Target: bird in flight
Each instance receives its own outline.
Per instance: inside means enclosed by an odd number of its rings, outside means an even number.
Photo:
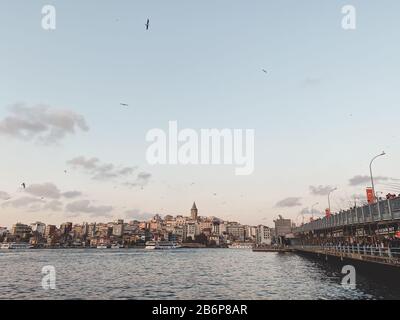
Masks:
[[[263,72],[267,74],[269,72],[267,70],[263,69],[262,70]]]
[[[26,188],[26,184],[24,183],[21,184],[21,185],[23,188],[24,190]]]
[[[145,25],[146,26],[146,30],[149,30],[149,26],[150,22],[148,18],[147,21]]]
[[[125,103],[120,103],[121,106],[128,107],[129,105]]]

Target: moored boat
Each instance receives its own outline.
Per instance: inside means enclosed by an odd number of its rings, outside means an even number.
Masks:
[[[174,242],[170,241],[147,241],[146,244],[145,249],[150,250],[164,250],[177,249],[182,247],[178,244]]]
[[[0,249],[5,250],[22,250],[29,249],[33,248],[33,246],[27,243],[17,243],[13,242],[11,243],[1,243],[0,245]]]

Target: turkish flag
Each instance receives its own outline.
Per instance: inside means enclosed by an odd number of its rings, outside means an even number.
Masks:
[[[371,204],[375,202],[375,197],[373,193],[373,189],[371,188],[367,188],[366,190],[367,196],[367,200],[369,204]]]

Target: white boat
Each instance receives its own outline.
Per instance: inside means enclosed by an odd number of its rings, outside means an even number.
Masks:
[[[233,249],[252,249],[253,247],[253,245],[252,244],[240,243],[235,243],[233,244],[228,246],[228,248]]]
[[[177,249],[182,247],[178,244],[174,242],[170,241],[147,241],[146,244],[145,249],[150,250],[164,250]]]
[[[114,243],[111,247],[111,249],[120,249],[124,248],[123,245],[115,244]]]
[[[103,244],[102,245],[98,245],[97,248],[98,249],[108,249],[108,246]]]
[[[25,243],[16,243],[12,242],[14,243],[1,243],[0,245],[0,249],[5,250],[20,250],[29,249],[33,248],[33,246],[29,244]]]

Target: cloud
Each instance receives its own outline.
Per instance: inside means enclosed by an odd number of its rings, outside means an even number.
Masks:
[[[23,104],[14,104],[9,109],[10,115],[0,121],[0,135],[4,135],[9,136],[23,140],[32,140],[36,142],[47,144],[57,143],[63,139],[67,135],[75,134],[77,130],[86,131],[90,130],[84,118],[84,117],[70,110],[62,109],[55,109],[45,105],[39,105],[28,107]]]
[[[298,197],[289,197],[279,201],[276,205],[276,207],[291,207],[300,206],[302,205],[300,201],[302,199]]]
[[[93,206],[91,205],[89,200],[79,200],[74,202],[73,202],[66,205],[66,211],[72,213],[87,213],[91,215],[92,216],[110,216],[110,212],[114,209],[113,208],[112,206]]]
[[[137,175],[136,180],[132,182],[127,182],[123,184],[129,187],[142,187],[142,188],[148,184],[149,183],[152,176],[152,173],[142,172]]]
[[[22,197],[14,200],[8,201],[2,204],[2,207],[12,207],[17,208],[26,207],[30,205],[39,203],[43,203],[44,201],[37,198],[29,197]]]
[[[149,213],[145,212],[141,213],[141,211],[137,209],[131,209],[133,210],[129,210],[125,211],[126,217],[126,219],[130,220],[147,221],[153,218],[154,216],[154,214]]]
[[[60,211],[62,210],[62,207],[63,203],[61,201],[57,200],[53,200],[45,204],[42,208],[43,210]]]
[[[370,176],[362,175],[357,175],[350,179],[349,180],[349,185],[352,186],[357,186],[361,185],[370,184],[371,183],[371,179]],[[374,178],[374,182],[378,183],[378,182],[391,180],[389,177],[379,176],[375,177]]]
[[[81,196],[82,196],[82,192],[78,191],[70,191],[62,193],[62,196],[69,199],[74,198]]]
[[[300,212],[300,214],[304,215],[308,214],[306,215],[312,215],[317,216],[325,214],[321,211],[315,208],[313,208],[312,213],[310,208],[303,208]]]
[[[318,185],[320,186],[311,186],[309,187],[311,195],[318,195],[322,196],[327,195],[335,188],[333,187],[328,185],[324,186],[322,185]]]
[[[34,196],[53,199],[58,199],[61,197],[61,193],[57,186],[52,183],[45,183],[43,184],[33,184],[28,186],[25,190],[25,192],[30,194]]]
[[[111,163],[101,163],[98,158],[90,158],[86,159],[83,155],[70,160],[66,163],[71,166],[75,169],[80,169],[84,170],[88,174],[90,174],[92,179],[97,180],[108,180],[118,178],[122,178],[132,174],[138,167],[118,167]]]
[[[1,191],[0,192],[0,200],[9,200],[11,197],[7,192]]]
[[[99,159],[98,158],[94,158],[86,159],[85,157],[81,156],[68,161],[67,160],[67,164],[69,164],[73,166],[74,167],[81,167],[87,170],[97,169],[97,164],[99,161]]]
[[[42,184],[33,184],[28,186],[24,191],[29,194],[33,196],[38,197],[45,199],[52,199],[56,200],[62,197],[69,199],[75,198],[81,196],[82,194],[81,192],[76,190],[64,192],[62,193],[54,183],[47,182]],[[52,209],[56,202],[52,202],[48,208]]]

